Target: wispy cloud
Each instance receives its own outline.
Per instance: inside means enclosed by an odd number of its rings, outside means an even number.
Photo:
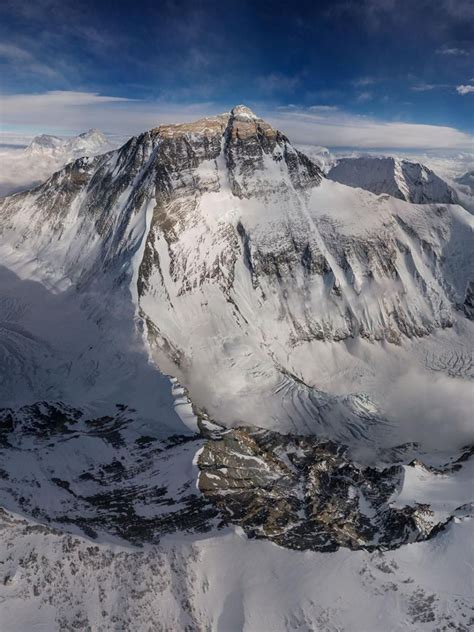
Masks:
[[[6,59],[11,60],[17,62],[21,62],[30,61],[32,58],[31,54],[20,47],[14,44],[8,43],[0,43],[0,57]]]
[[[271,95],[281,93],[292,93],[297,88],[301,81],[299,77],[294,75],[286,75],[275,72],[267,75],[261,76],[257,79],[258,88],[265,94]]]
[[[474,136],[451,127],[412,123],[385,121],[363,116],[356,115],[341,111],[337,112],[315,113],[307,109],[298,109],[294,108],[290,111],[268,112],[268,120],[284,132],[295,143],[322,145],[337,148],[337,147],[367,149],[391,148],[396,149],[421,149],[428,150],[447,149],[472,150],[474,143]]]
[[[6,62],[16,68],[23,73],[28,73],[38,75],[42,75],[48,78],[55,79],[60,78],[60,74],[56,69],[49,65],[41,62],[29,51],[13,43],[4,42],[0,44],[0,62]]]
[[[407,25],[412,26],[413,17],[419,15],[419,10],[423,11],[423,17],[425,21],[426,32],[441,32],[452,29],[467,20],[474,18],[474,5],[472,0],[437,0],[435,12],[433,9],[432,0],[419,0],[415,2],[408,2],[404,0],[359,0],[355,1],[341,0],[333,0],[328,11],[329,15],[357,19],[369,30],[381,30],[387,27],[391,28],[395,25]]]
[[[451,87],[449,84],[433,84],[427,83],[421,82],[423,83],[416,84],[412,86],[411,85],[411,90],[417,92],[422,92],[431,91],[437,89],[443,89]]]
[[[360,77],[362,78],[358,78],[351,81],[352,85],[356,87],[361,88],[371,85],[372,85],[376,82],[374,78],[372,77]]]
[[[38,133],[46,131],[54,133],[77,133],[96,126],[106,132],[128,135],[135,134],[163,123],[170,123],[193,119],[216,112],[214,105],[204,102],[182,105],[161,101],[145,101],[100,94],[95,92],[75,91],[51,91],[38,94],[16,94],[1,96],[0,101],[0,119],[5,131],[34,131]]]
[[[88,105],[100,103],[119,102],[127,102],[134,101],[133,99],[114,96],[102,95],[96,92],[68,91],[56,90],[38,94],[27,94],[7,95],[3,98],[5,103],[15,103],[17,106],[20,102],[33,104],[36,107],[45,106],[49,107],[58,104],[69,106]]]
[[[359,103],[364,103],[370,101],[373,97],[372,93],[369,91],[361,91],[356,97],[356,101]]]
[[[75,133],[94,127],[124,136],[135,134],[160,124],[194,120],[201,117],[218,113],[236,104],[230,102],[227,107],[210,102],[194,102],[185,105],[162,101],[145,101],[128,99],[91,92],[67,91],[54,91],[40,94],[20,94],[5,96],[0,99],[1,118],[6,130],[18,132],[69,130]],[[366,149],[388,148],[401,149],[444,149],[471,150],[474,143],[473,136],[452,127],[388,121],[380,120],[343,111],[332,105],[320,104],[305,108],[295,106],[282,108],[262,104],[255,107],[255,111],[285,133],[295,143]],[[474,86],[468,86],[469,92],[474,91]]]
[[[463,48],[455,47],[446,47],[446,46],[441,48],[436,51],[439,54],[450,56],[459,56],[461,57],[470,55],[469,51]]]
[[[338,106],[332,105],[314,105],[309,107],[309,110],[313,112],[333,112],[339,110]]]
[[[470,93],[474,93],[474,85],[465,85],[461,84],[456,87],[456,90],[458,94],[462,95],[466,95]]]

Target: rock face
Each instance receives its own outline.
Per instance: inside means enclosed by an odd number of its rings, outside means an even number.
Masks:
[[[0,408],[0,494],[2,507],[32,517],[40,523],[63,530],[82,533],[90,538],[126,542],[133,545],[157,543],[164,534],[176,532],[205,532],[211,529],[218,512],[196,489],[192,476],[192,462],[195,452],[204,444],[202,439],[192,435],[173,436],[164,441],[157,440],[154,428],[149,435],[134,411],[123,405],[116,405],[115,414],[93,419],[82,411],[59,402],[39,402],[16,410]]]
[[[340,548],[375,550],[395,549],[407,543],[431,538],[450,521],[450,513],[441,520],[427,503],[419,502],[398,506],[397,499],[404,491],[405,469],[398,460],[407,460],[414,448],[402,446],[391,456],[392,464],[372,467],[357,464],[348,447],[312,437],[285,435],[255,427],[242,427],[226,430],[200,417],[200,434],[174,435],[165,440],[157,440],[152,426],[146,428],[133,409],[118,404],[114,415],[92,418],[83,411],[58,402],[40,402],[19,409],[0,409],[0,492],[2,507],[32,518],[39,523],[56,529],[83,534],[94,540],[123,543],[135,546],[158,544],[167,533],[209,533],[225,525],[241,525],[248,537],[267,539],[287,548],[328,552]],[[453,475],[470,463],[473,451],[466,449],[456,461],[441,467],[427,469],[419,459],[410,464],[436,476]],[[457,516],[469,513],[467,506],[454,509]]]
[[[224,433],[221,437],[207,442],[199,456],[199,489],[218,506],[231,523],[240,525],[249,537],[266,538],[282,546],[304,550],[332,551],[342,546],[352,549],[392,549],[406,543],[431,538],[443,525],[437,521],[429,505],[419,504],[397,508],[391,506],[403,486],[404,470],[401,464],[383,468],[362,467],[351,461],[344,446],[319,441],[315,438],[286,435],[249,427],[242,427]]]
[[[462,307],[463,307],[464,312],[469,319],[474,320],[474,282],[470,282],[466,288],[465,299]]]

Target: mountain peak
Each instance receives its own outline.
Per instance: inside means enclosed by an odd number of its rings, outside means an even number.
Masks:
[[[231,115],[235,118],[242,120],[257,120],[258,118],[251,109],[246,106],[241,104],[234,107],[231,111]]]
[[[366,189],[377,195],[387,194],[400,199],[414,203],[441,203],[450,204],[458,202],[457,194],[451,186],[427,167],[419,163],[395,157],[385,156],[368,156],[340,158],[327,174],[328,179],[353,187]]]
[[[37,148],[44,148],[53,149],[57,147],[63,143],[62,139],[56,136],[47,134],[40,134],[42,135],[35,136],[28,146],[28,149]]]
[[[101,131],[96,128],[92,128],[88,130],[87,131],[80,134],[79,135],[80,138],[85,138],[98,137],[105,140],[106,142],[106,139],[104,135]]]

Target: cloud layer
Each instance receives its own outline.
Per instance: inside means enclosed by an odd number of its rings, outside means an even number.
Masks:
[[[226,107],[209,102],[183,104],[174,104],[170,102],[137,100],[99,94],[95,92],[75,91],[51,91],[40,94],[16,94],[4,96],[0,101],[0,117],[6,131],[77,133],[93,127],[115,134],[126,136],[135,134],[163,123],[180,122],[218,113],[236,104],[230,104]],[[391,121],[383,121],[365,116],[348,113],[328,104],[311,106],[305,109],[294,107],[276,108],[263,103],[255,105],[255,111],[285,133],[296,143],[323,145],[331,147],[351,147],[363,149],[385,148],[404,149],[472,149],[474,137],[453,127]],[[471,86],[461,86],[470,90]]]
[[[349,147],[365,149],[390,148],[397,149],[461,149],[472,150],[474,143],[474,136],[451,127],[412,123],[382,121],[364,116],[357,116],[342,112],[318,112],[308,109],[289,108],[267,116],[270,122],[283,131],[295,142],[308,144],[312,143],[332,147]]]
[[[472,414],[473,398],[472,385],[469,381],[445,376],[424,373],[411,369],[391,385],[386,391],[383,404],[390,418],[396,424],[400,442],[412,441],[420,443],[425,448],[445,449],[462,447],[474,442],[474,426],[472,422]]]

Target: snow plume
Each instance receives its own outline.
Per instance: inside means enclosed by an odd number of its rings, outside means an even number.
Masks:
[[[401,442],[412,441],[420,443],[425,449],[445,449],[458,448],[474,442],[474,425],[472,413],[474,402],[474,395],[471,383],[462,379],[449,377],[432,373],[423,373],[413,368],[396,380],[386,393],[383,406],[388,415],[397,426]]]

